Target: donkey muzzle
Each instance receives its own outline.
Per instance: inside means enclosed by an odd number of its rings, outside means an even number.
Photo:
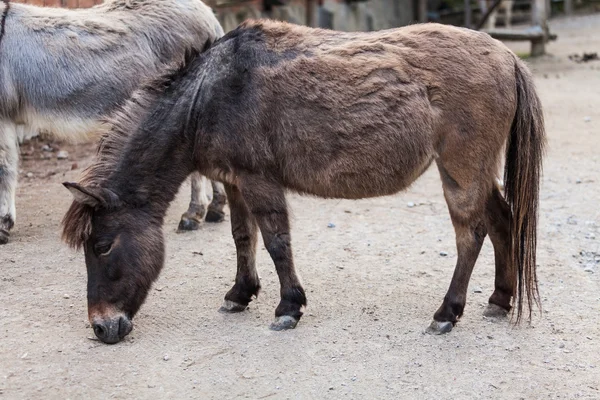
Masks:
[[[98,318],[93,320],[92,326],[95,334],[98,339],[107,344],[114,344],[118,342],[131,332],[133,325],[130,319],[123,315],[119,315],[109,319],[106,318],[102,319]]]

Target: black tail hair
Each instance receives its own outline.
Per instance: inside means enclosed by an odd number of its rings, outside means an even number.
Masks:
[[[513,122],[507,148],[505,171],[505,197],[512,210],[510,225],[511,246],[510,261],[516,285],[516,292],[513,300],[516,307],[517,323],[522,316],[524,299],[527,299],[530,320],[534,303],[541,309],[536,272],[536,255],[539,190],[539,183],[542,170],[542,162],[546,140],[541,103],[536,93],[531,74],[522,62],[516,58],[515,69],[517,100],[517,109]]]

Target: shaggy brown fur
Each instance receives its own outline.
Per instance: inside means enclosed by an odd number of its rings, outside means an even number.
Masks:
[[[448,293],[434,317],[433,332],[449,331],[463,313],[469,279],[485,237],[489,233],[496,256],[496,280],[488,314],[505,313],[515,304],[519,320],[525,298],[530,306],[537,298],[535,256],[538,186],[545,139],[541,108],[528,69],[510,50],[484,33],[434,24],[415,25],[404,28],[372,33],[341,33],[269,21],[248,21],[218,41],[209,51],[195,58],[161,91],[147,90],[127,105],[117,121],[110,138],[118,144],[99,157],[85,184],[68,184],[77,199],[65,219],[64,238],[72,245],[92,249],[98,235],[108,240],[127,235],[129,249],[143,249],[144,257],[125,269],[143,271],[161,257],[147,240],[137,242],[132,232],[156,229],[183,179],[193,170],[224,183],[231,202],[232,230],[238,253],[237,281],[225,298],[224,311],[242,311],[261,287],[254,266],[258,229],[275,264],[281,283],[281,298],[273,329],[294,328],[307,301],[293,262],[285,189],[323,197],[355,199],[392,194],[406,188],[433,162],[437,163],[456,236],[458,260]],[[501,154],[506,144],[506,201],[495,185]],[[147,215],[145,224],[139,214],[134,225],[108,223],[116,218],[122,219],[141,210]],[[121,265],[124,248],[114,244],[111,261]],[[87,263],[109,262],[86,251]],[[95,205],[82,215],[86,206],[78,203]],[[132,132],[126,138],[119,132]]]

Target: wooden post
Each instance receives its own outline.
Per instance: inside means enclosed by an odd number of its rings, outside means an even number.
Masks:
[[[418,20],[421,24],[428,21],[427,14],[427,0],[418,0]]]
[[[571,0],[564,0],[564,11],[566,15],[571,15],[573,12],[573,1]]]
[[[306,25],[310,27],[314,27],[316,25],[314,15],[315,17],[315,0],[306,0],[305,4],[306,10],[306,22],[305,20]]]
[[[472,22],[472,14],[470,0],[464,0],[464,9],[465,19],[464,23],[466,28],[471,28]]]
[[[544,34],[544,39],[539,41],[533,41],[532,43],[531,56],[537,56],[545,54],[545,47],[546,39],[548,36],[547,13],[546,8],[546,0],[534,0],[532,6],[532,22],[534,26],[540,26]]]

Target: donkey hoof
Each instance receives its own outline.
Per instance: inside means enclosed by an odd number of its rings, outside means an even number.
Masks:
[[[9,233],[9,232],[3,229],[0,229],[0,245],[3,245],[8,243],[10,234]]]
[[[284,315],[285,316],[276,317],[275,321],[270,325],[270,329],[276,331],[280,331],[284,330],[293,329],[295,328],[298,322],[298,320],[293,317]]]
[[[495,304],[491,303],[489,303],[483,313],[484,317],[491,318],[502,319],[507,317],[509,312],[505,309]]]
[[[212,210],[208,210],[208,211],[205,217],[205,221],[211,223],[216,223],[224,221],[225,214],[222,212]]]
[[[198,230],[200,227],[200,223],[197,221],[192,219],[186,218],[182,218],[178,226],[177,232],[182,232]]]
[[[220,307],[219,312],[224,313],[236,313],[244,311],[247,309],[247,305],[243,305],[229,300],[225,300],[222,306]]]
[[[426,333],[430,334],[439,335],[443,334],[448,333],[453,329],[453,323],[448,321],[440,322],[441,321],[436,321],[434,320],[429,326],[426,330]]]

